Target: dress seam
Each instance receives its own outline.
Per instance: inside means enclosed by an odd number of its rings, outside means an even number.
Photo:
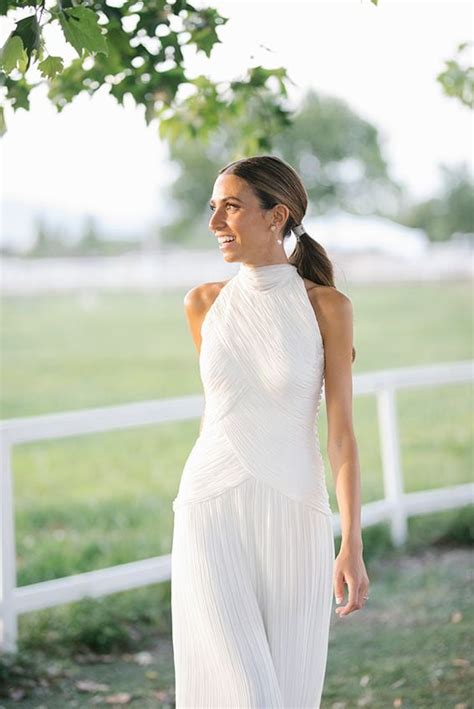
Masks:
[[[334,513],[331,509],[328,511],[322,509],[303,500],[298,499],[281,491],[268,483],[260,480],[250,473],[243,479],[232,485],[227,486],[226,488],[212,495],[199,499],[184,501],[179,501],[177,496],[172,502],[173,509],[175,509],[174,504],[177,500],[176,510],[179,507],[187,507],[207,502],[216,498],[247,483],[249,480],[253,480],[257,484],[261,484],[270,490],[275,492],[283,498],[291,501],[302,506],[307,509],[321,513],[328,517],[332,518]]]

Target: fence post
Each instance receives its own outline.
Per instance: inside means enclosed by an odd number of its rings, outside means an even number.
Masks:
[[[6,436],[1,436],[0,443],[1,466],[0,473],[0,516],[1,520],[0,569],[0,601],[1,605],[0,628],[0,649],[4,652],[17,652],[17,618],[14,600],[14,592],[16,588],[16,553],[14,519],[14,506],[11,458],[11,443]]]
[[[403,477],[401,465],[400,447],[395,396],[395,391],[387,386],[377,391],[377,402],[383,472],[384,490],[384,497],[390,504],[390,522],[392,543],[398,547],[405,543],[408,535],[407,517],[403,499],[404,492]]]

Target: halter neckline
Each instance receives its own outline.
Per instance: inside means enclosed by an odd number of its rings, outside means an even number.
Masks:
[[[297,272],[296,266],[290,263],[280,263],[256,266],[241,262],[238,272],[238,276],[241,282],[251,290],[262,291],[268,291],[288,281],[293,274]]]

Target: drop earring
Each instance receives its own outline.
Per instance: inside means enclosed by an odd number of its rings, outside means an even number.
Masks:
[[[272,225],[271,228],[272,231],[274,232],[276,228],[276,226],[274,225]],[[277,239],[277,242],[280,244],[282,244],[282,240],[281,239]]]

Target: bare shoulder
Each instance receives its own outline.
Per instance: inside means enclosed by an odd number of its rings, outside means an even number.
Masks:
[[[309,299],[315,312],[322,333],[328,333],[331,325],[333,330],[351,323],[353,313],[352,302],[350,298],[346,295],[332,286],[327,286],[316,284],[306,279],[305,280]]]
[[[212,282],[204,283],[194,287],[187,291],[184,297],[184,301],[185,310],[191,315],[205,314],[227,281],[223,281],[221,282]]]
[[[220,282],[214,282],[204,283],[194,287],[187,291],[184,297],[184,308],[190,331],[197,350],[199,353],[201,345],[201,327],[206,314],[221,290],[228,281],[222,281]]]

